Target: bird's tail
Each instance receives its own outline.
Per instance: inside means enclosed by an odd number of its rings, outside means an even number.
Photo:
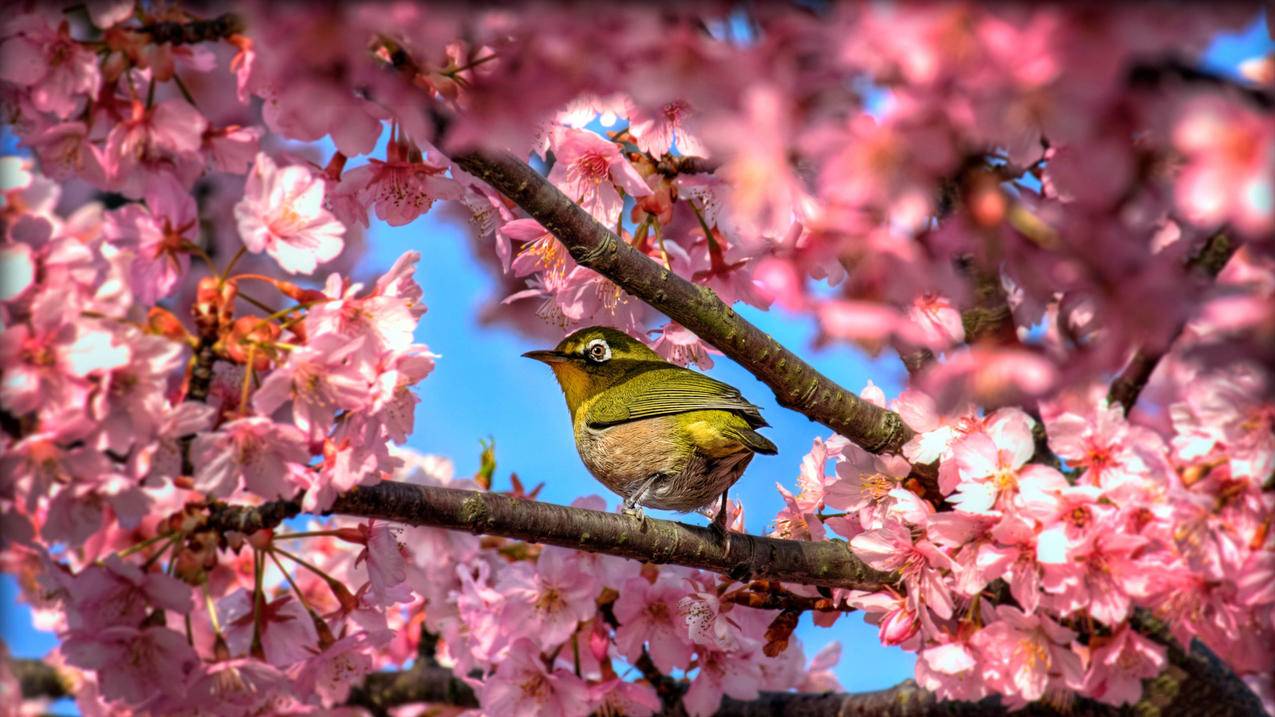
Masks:
[[[776,445],[767,438],[750,428],[741,428],[731,427],[730,432],[730,436],[754,452],[766,455],[773,455],[778,453]]]

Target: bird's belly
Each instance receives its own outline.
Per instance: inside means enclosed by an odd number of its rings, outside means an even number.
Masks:
[[[615,493],[626,497],[652,475],[661,474],[667,475],[680,473],[687,459],[688,448],[679,446],[671,435],[674,429],[664,417],[630,422],[601,429],[581,427],[577,431],[577,447],[584,464],[597,479]]]
[[[621,424],[602,429],[592,429],[582,425],[576,431],[577,447],[584,464],[597,479],[613,492],[625,498],[641,488],[651,476],[661,475],[640,503],[650,508],[690,512],[710,505],[740,477],[752,454],[746,451],[715,458],[706,456],[674,438],[677,428],[670,417],[660,417]]]

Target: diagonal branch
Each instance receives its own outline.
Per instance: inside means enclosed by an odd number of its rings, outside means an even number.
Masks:
[[[695,285],[656,263],[616,236],[524,162],[504,151],[468,151],[452,156],[456,164],[510,198],[556,237],[578,263],[598,272],[634,296],[667,315],[740,364],[772,389],[779,403],[825,425],[873,453],[897,453],[913,433],[894,412],[877,407],[835,383],[731,309],[708,287]]]
[[[576,508],[515,498],[495,493],[387,481],[371,487],[359,487],[338,497],[329,513],[379,519],[416,526],[428,526],[498,536],[662,564],[676,564],[726,575],[736,580],[765,579],[835,587],[874,590],[892,582],[892,575],[872,569],[854,556],[845,542],[813,542],[778,539],[731,533],[726,541],[709,529],[671,521]],[[277,501],[258,506],[224,506],[213,512],[205,528],[242,530],[270,528],[301,510],[297,501]]]
[[[1139,348],[1119,375],[1113,382],[1109,390],[1108,399],[1111,403],[1121,405],[1126,415],[1130,412],[1160,361],[1186,326],[1185,319],[1180,324],[1167,344],[1161,347],[1145,346]],[[1211,282],[1222,270],[1238,248],[1237,242],[1220,231],[1209,238],[1199,252],[1188,261],[1186,267],[1189,280],[1200,282]]]

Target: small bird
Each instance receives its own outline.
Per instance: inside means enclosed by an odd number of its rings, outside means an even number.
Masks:
[[[758,407],[745,400],[737,389],[703,374],[667,362],[643,343],[620,331],[606,327],[592,327],[573,332],[551,350],[530,351],[522,355],[546,363],[552,368],[565,396],[580,457],[587,468],[606,487],[623,498],[624,511],[644,516],[640,506],[683,512],[705,510],[720,496],[722,504],[712,526],[725,534],[727,494],[756,453],[775,455],[777,446],[754,430],[768,425]]]

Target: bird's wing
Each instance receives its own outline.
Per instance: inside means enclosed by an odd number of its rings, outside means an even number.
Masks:
[[[761,427],[769,425],[761,416],[759,408],[744,399],[736,388],[698,372],[668,364],[658,364],[654,368],[638,373],[607,390],[609,400],[599,402],[590,412],[588,423],[591,427],[600,428],[640,419],[703,410],[723,410],[739,414],[751,427]]]

